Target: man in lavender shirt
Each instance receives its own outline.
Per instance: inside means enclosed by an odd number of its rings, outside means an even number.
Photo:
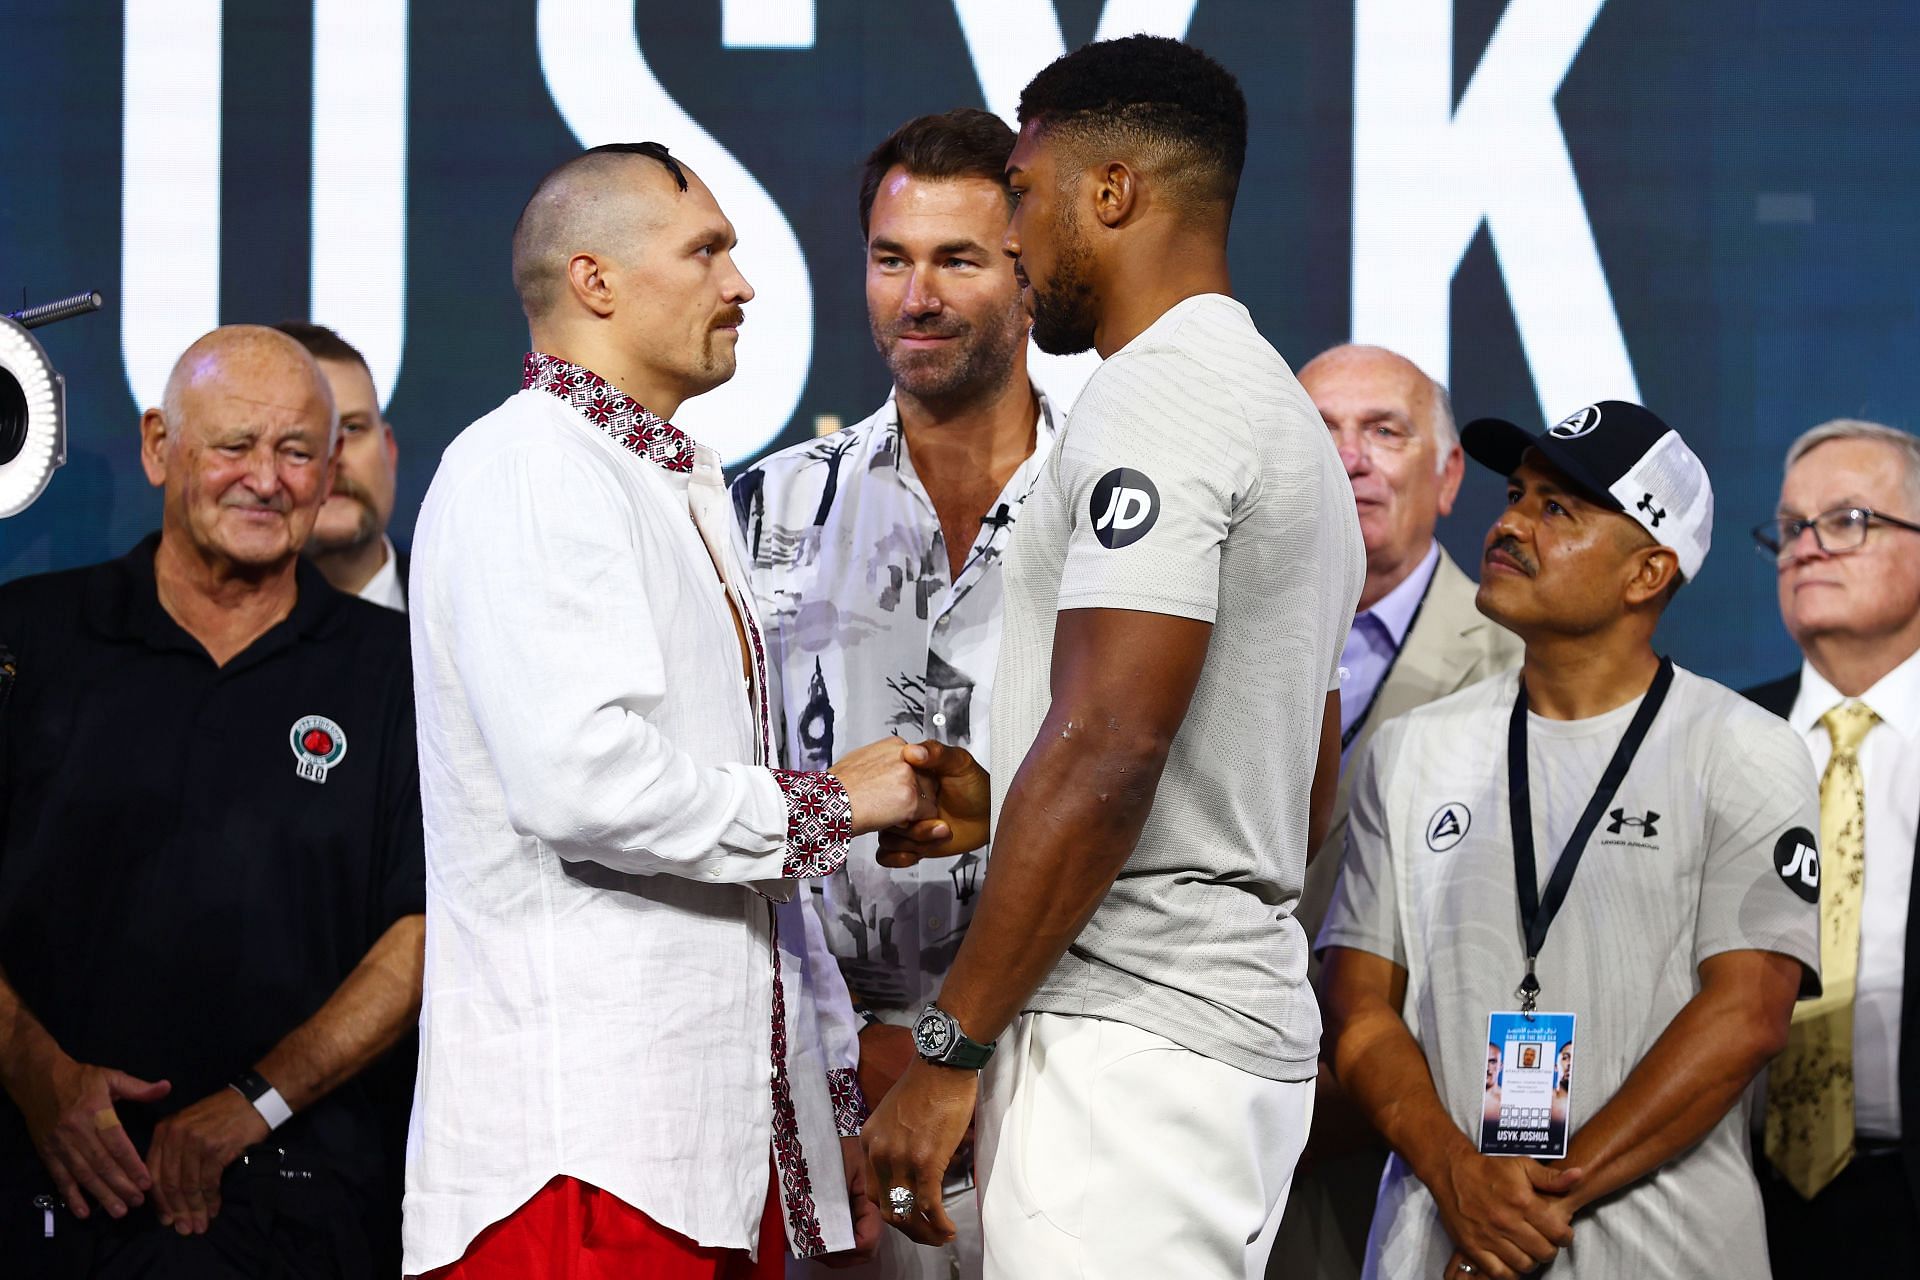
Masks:
[[[1377,347],[1349,345],[1325,351],[1300,370],[1298,379],[1324,417],[1352,483],[1367,560],[1365,583],[1341,661],[1342,775],[1333,824],[1310,864],[1296,917],[1311,936],[1317,933],[1330,899],[1345,842],[1349,784],[1346,768],[1382,722],[1519,663],[1520,641],[1476,610],[1474,585],[1433,537],[1437,521],[1450,512],[1462,480],[1464,462],[1446,389],[1403,356]],[[1322,1064],[1313,1127],[1268,1270],[1269,1280],[1358,1280],[1385,1148],[1340,1094],[1329,1070]]]

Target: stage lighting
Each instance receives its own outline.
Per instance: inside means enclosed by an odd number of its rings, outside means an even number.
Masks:
[[[65,421],[64,382],[29,329],[100,308],[102,299],[97,291],[0,317],[0,519],[20,513],[44,492],[54,471],[65,462]]]

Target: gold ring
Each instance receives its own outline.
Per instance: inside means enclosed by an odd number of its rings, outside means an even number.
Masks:
[[[103,1131],[119,1127],[121,1122],[114,1108],[110,1106],[96,1112],[93,1117],[96,1130]]]

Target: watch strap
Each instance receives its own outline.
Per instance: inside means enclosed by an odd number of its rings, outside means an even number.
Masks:
[[[983,1068],[993,1056],[997,1044],[993,1042],[979,1042],[965,1037],[963,1033],[948,1050],[941,1060],[943,1064],[957,1068],[977,1070]]]
[[[997,1042],[979,1042],[968,1037],[954,1016],[930,1001],[922,1015],[922,1019],[937,1017],[942,1020],[951,1034],[950,1044],[937,1056],[928,1054],[919,1047],[917,1035],[915,1048],[926,1060],[935,1064],[961,1069],[977,1070],[985,1066],[993,1055]]]
[[[277,1090],[256,1070],[249,1069],[234,1079],[229,1086],[241,1095],[268,1124],[270,1131],[276,1130],[292,1117],[292,1111]]]

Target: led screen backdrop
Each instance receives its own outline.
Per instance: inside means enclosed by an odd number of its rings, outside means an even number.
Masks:
[[[903,118],[964,103],[1011,114],[1024,80],[1069,44],[1140,29],[1187,36],[1238,72],[1249,96],[1254,131],[1232,243],[1236,286],[1269,337],[1295,364],[1351,337],[1399,347],[1450,383],[1462,418],[1494,412],[1539,425],[1601,396],[1639,397],[1685,431],[1713,469],[1719,501],[1715,554],[1666,627],[1679,660],[1736,683],[1782,668],[1792,656],[1772,605],[1772,570],[1749,549],[1744,530],[1771,510],[1780,451],[1795,432],[1832,415],[1870,416],[1911,427],[1920,386],[1920,237],[1914,234],[1920,185],[1920,9],[1898,4],[1619,0],[692,0],[452,3],[447,0],[64,0],[58,5],[0,1],[0,299],[102,289],[108,309],[40,333],[68,382],[71,460],[36,507],[0,525],[0,579],[120,554],[158,519],[136,461],[134,425],[184,343],[217,322],[310,316],[366,349],[402,443],[400,543],[445,442],[515,388],[524,332],[507,276],[512,219],[539,174],[584,144],[649,137],[668,143],[710,181],[742,233],[739,257],[755,287],[735,382],[681,417],[736,462],[872,409],[887,390],[865,323],[855,201],[859,158]],[[1468,563],[1500,497],[1497,481],[1474,475],[1444,539]],[[1085,363],[1044,365],[1041,380],[1064,401],[1089,372]]]

